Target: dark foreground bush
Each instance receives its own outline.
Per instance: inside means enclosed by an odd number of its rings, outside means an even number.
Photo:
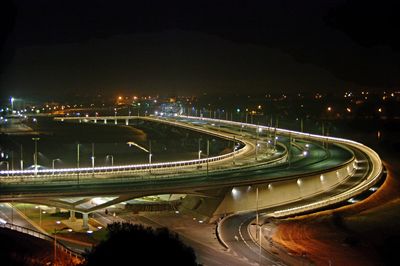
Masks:
[[[177,234],[170,233],[167,228],[155,229],[155,230],[150,227],[146,228],[140,225],[125,223],[114,223],[108,226],[108,235],[107,239],[98,244],[87,256],[86,266],[113,265],[189,265],[197,265],[195,253],[192,248],[182,243]]]

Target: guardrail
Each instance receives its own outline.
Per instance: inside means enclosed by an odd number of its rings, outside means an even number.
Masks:
[[[34,237],[49,241],[51,241],[54,243],[55,240],[54,237],[50,236],[34,230],[24,227],[10,223],[0,223],[0,228],[5,228],[16,231],[33,236]],[[77,259],[84,260],[84,257],[79,253],[72,250],[63,244],[57,241],[56,242],[56,246],[63,251],[72,257],[79,258]]]
[[[0,171],[1,180],[3,184],[15,182],[26,183],[33,181],[38,184],[42,181],[57,180],[71,181],[85,182],[85,179],[91,178],[105,178],[109,177],[124,178],[151,172],[154,176],[150,179],[156,179],[155,174],[164,172],[163,178],[172,176],[176,178],[177,174],[170,174],[176,171],[180,171],[190,169],[194,167],[200,168],[205,166],[210,163],[221,161],[229,158],[238,157],[242,154],[250,149],[245,140],[238,138],[234,138],[232,134],[212,131],[205,129],[198,128],[192,125],[187,125],[176,121],[172,122],[167,120],[150,117],[145,117],[149,120],[166,123],[187,128],[216,136],[242,143],[239,149],[226,154],[207,158],[181,161],[175,162],[170,162],[146,164],[137,164],[116,166],[75,168],[58,169],[22,170]],[[271,160],[264,164],[273,165],[286,159],[287,154],[282,154],[282,156]],[[217,168],[214,167],[209,170],[213,172],[223,169],[227,170],[223,167]],[[286,148],[284,153],[287,153]]]
[[[202,165],[203,166],[209,163],[220,161],[232,157],[241,155],[247,148],[245,142],[239,139],[234,140],[241,143],[241,148],[226,154],[207,158],[170,162],[143,164],[136,164],[116,166],[98,167],[72,168],[59,169],[15,170],[1,170],[0,175],[2,178],[25,177],[39,176],[48,178],[53,177],[69,175],[77,176],[78,175],[109,174],[121,174],[121,172],[129,172],[127,173],[142,171],[147,171],[163,169],[171,169],[179,167],[196,166]],[[227,135],[215,132],[211,132],[212,134],[223,138],[228,139]],[[206,130],[202,130],[202,132],[210,134],[210,132]],[[153,119],[161,122],[164,120]],[[188,125],[187,128],[194,129]]]
[[[40,184],[49,184],[48,182],[52,180],[59,182],[77,182],[83,184],[83,183],[100,182],[115,182],[115,180],[132,182],[135,181],[141,181],[146,180],[151,181],[193,177],[206,175],[198,170],[202,169],[204,172],[207,168],[197,168],[195,164],[193,168],[177,167],[172,171],[166,172],[164,170],[169,168],[157,168],[150,171],[146,169],[139,171],[134,171],[98,172],[94,174],[90,172],[79,174],[79,182],[77,179],[77,174],[73,173],[58,175],[46,175],[13,176],[2,179],[2,185],[12,184],[16,182],[19,184],[31,183]],[[240,165],[236,164],[223,165],[217,167],[213,166],[209,171],[210,175],[217,174],[222,172],[227,173],[255,167],[271,167],[275,165],[287,161],[287,150],[285,149],[279,156],[274,156],[267,160],[259,160],[257,164],[244,164]],[[114,172],[114,176],[110,174]],[[147,174],[146,178],[143,174]],[[162,172],[157,172],[159,170]]]
[[[356,186],[338,195],[332,197],[328,199],[308,204],[273,212],[267,215],[275,218],[286,217],[316,209],[318,209],[345,201],[364,192],[374,185],[379,179],[383,170],[382,162],[378,154],[370,148],[358,142],[341,138],[322,136],[314,134],[300,132],[277,128],[232,121],[221,120],[209,118],[203,118],[187,116],[180,116],[183,118],[198,119],[240,126],[251,127],[256,129],[260,128],[263,130],[273,130],[281,134],[290,135],[293,137],[298,137],[332,143],[340,143],[361,150],[369,158],[372,168],[369,175],[360,183]]]

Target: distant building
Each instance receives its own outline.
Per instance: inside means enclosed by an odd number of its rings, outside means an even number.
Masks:
[[[160,109],[159,113],[162,115],[175,115],[175,114],[179,115],[183,114],[184,110],[184,108],[180,102],[168,102],[166,103],[161,103],[160,105]]]

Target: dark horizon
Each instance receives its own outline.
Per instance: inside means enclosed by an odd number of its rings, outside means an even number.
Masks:
[[[36,97],[42,99],[57,99],[76,94],[109,94],[114,95],[122,93],[150,94],[201,95],[205,93],[244,93],[253,94],[273,92],[308,92],[312,91],[333,92],[364,88],[377,91],[399,87],[400,62],[399,44],[393,36],[396,29],[392,24],[398,9],[398,4],[385,1],[378,5],[371,5],[358,0],[347,1],[337,0],[326,3],[311,1],[306,4],[291,0],[266,3],[262,1],[231,1],[192,3],[176,1],[170,2],[149,1],[145,3],[94,1],[68,1],[55,3],[45,0],[35,2],[16,0],[3,2],[0,47],[0,79],[1,97]]]

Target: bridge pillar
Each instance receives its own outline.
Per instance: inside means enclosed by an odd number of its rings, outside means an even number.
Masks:
[[[107,119],[104,119],[104,124],[107,124]]]
[[[128,125],[129,123],[129,119],[126,119],[125,124]]]
[[[89,229],[88,222],[88,213],[82,213],[82,218],[83,222],[82,227],[83,230],[87,230]]]
[[[70,210],[70,214],[69,221],[71,222],[75,222],[76,221],[75,212],[76,211]]]
[[[97,123],[97,119],[94,119],[94,123]]]
[[[115,125],[117,125],[117,119],[114,120]]]

